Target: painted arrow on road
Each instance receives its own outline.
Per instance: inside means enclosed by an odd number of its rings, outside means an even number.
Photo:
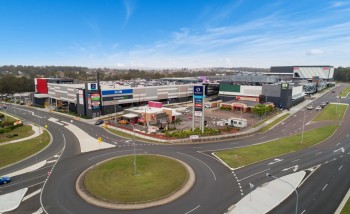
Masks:
[[[272,165],[278,162],[283,161],[283,159],[281,159],[275,158],[273,162],[268,163],[268,165]]]
[[[286,168],[281,171],[286,171],[290,169],[294,169],[293,170],[295,173],[297,171],[299,166],[297,165],[293,166],[288,168]]]
[[[336,152],[340,151],[344,153],[345,151],[345,149],[343,147],[341,148],[333,151]]]

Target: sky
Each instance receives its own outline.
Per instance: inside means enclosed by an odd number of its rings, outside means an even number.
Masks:
[[[298,65],[329,65],[346,67],[350,66],[350,0],[338,1],[324,0],[156,0],[0,0],[0,65],[49,65],[124,68],[196,68],[219,67],[262,67]]]

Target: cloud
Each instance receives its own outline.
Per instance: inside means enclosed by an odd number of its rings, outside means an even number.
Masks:
[[[308,50],[306,54],[309,55],[320,55],[325,53],[323,50],[319,49],[312,49]]]
[[[331,2],[331,7],[341,7],[349,4],[349,2],[341,1],[333,1],[335,2]]]
[[[125,24],[126,26],[133,12],[133,4],[132,0],[124,0],[124,4],[126,11]]]

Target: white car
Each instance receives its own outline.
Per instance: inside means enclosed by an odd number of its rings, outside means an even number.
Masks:
[[[314,109],[318,110],[322,110],[322,107],[320,106],[318,106]]]
[[[307,110],[312,110],[313,108],[313,106],[307,106]]]

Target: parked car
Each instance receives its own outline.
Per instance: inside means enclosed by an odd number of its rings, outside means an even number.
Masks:
[[[328,105],[327,104],[326,102],[325,102],[323,102],[319,105],[323,108]]]
[[[313,106],[307,106],[307,110],[312,110],[313,108]]]
[[[211,105],[209,104],[205,104],[204,107],[207,108],[211,108]]]
[[[98,119],[95,123],[95,125],[100,125],[104,123],[105,122],[101,119]]]
[[[314,109],[318,110],[322,110],[322,107],[320,106],[318,106]]]
[[[189,109],[185,109],[184,111],[183,109],[183,113],[189,113],[191,111]]]
[[[0,184],[5,184],[10,182],[11,180],[11,178],[6,176],[2,177],[0,177]]]

